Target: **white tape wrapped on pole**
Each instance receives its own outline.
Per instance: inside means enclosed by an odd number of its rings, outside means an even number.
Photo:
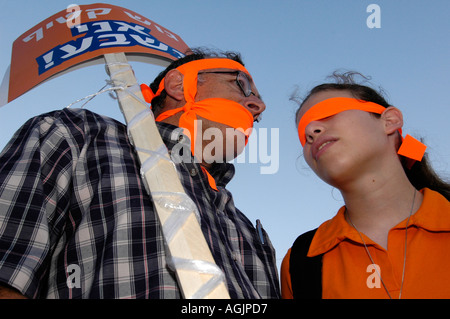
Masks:
[[[151,194],[156,212],[160,221],[168,250],[167,263],[174,271],[184,298],[189,299],[230,299],[222,271],[215,263],[200,227],[197,208],[191,199],[187,196],[179,179],[176,168],[169,155],[156,126],[153,115],[144,100],[131,67],[128,63],[125,53],[104,54],[106,62],[106,68],[115,87],[121,87],[116,92],[121,110],[125,118],[128,128],[128,132],[137,152],[141,165],[141,170],[147,189]]]

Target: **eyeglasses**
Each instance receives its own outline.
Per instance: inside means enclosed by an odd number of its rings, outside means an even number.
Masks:
[[[213,71],[207,72],[209,71],[205,71],[203,72],[199,72],[198,74],[210,73],[223,74],[236,74],[236,78],[235,80],[238,86],[244,95],[245,97],[249,97],[251,95],[258,96],[253,92],[252,91],[250,81],[248,77],[244,72],[240,71]],[[262,114],[260,114],[255,118],[254,122],[260,122],[262,118]]]
[[[256,94],[252,91],[250,81],[246,74],[244,72],[240,71],[209,71],[211,72],[206,71],[204,72],[199,72],[198,74],[212,73],[221,74],[236,74],[236,82],[239,87],[244,95],[245,97],[249,97],[252,94],[256,96]]]

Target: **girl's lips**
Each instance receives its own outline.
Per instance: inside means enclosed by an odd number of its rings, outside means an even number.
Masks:
[[[315,160],[316,160],[330,147],[338,140],[335,138],[329,137],[319,138],[316,142],[313,143],[312,151],[312,155]]]

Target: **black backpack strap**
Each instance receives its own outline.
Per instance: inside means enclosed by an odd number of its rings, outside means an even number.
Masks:
[[[306,257],[313,238],[318,228],[307,232],[299,236],[294,243],[291,249],[290,262],[290,269],[291,281],[294,299],[322,299],[322,254],[314,257]]]

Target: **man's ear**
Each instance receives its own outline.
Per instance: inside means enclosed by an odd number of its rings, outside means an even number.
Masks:
[[[164,81],[164,87],[167,94],[167,95],[176,100],[179,101],[183,100],[184,98],[183,81],[184,77],[182,73],[175,69],[171,69],[166,75]]]
[[[382,113],[381,117],[384,121],[385,125],[385,130],[388,135],[395,133],[397,131],[403,127],[403,117],[402,113],[398,108],[391,106],[390,106]]]

